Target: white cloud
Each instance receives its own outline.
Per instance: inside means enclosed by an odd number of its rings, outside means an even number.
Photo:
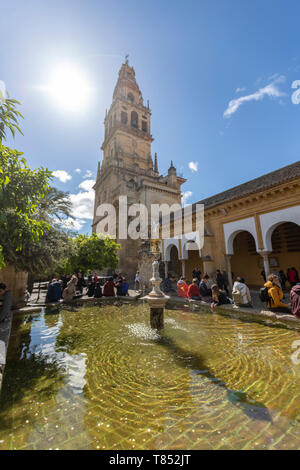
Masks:
[[[70,194],[70,198],[72,205],[72,215],[77,219],[93,219],[94,197],[94,193],[93,189],[88,191],[81,191],[76,194]]]
[[[0,103],[1,105],[5,103],[7,95],[6,94],[6,87],[4,81],[0,80]]]
[[[83,176],[84,180],[86,178],[91,178],[93,176],[93,172],[91,170],[87,170],[85,175]]]
[[[182,204],[185,205],[186,205],[188,199],[192,196],[192,192],[191,191],[187,191],[183,193],[182,196]]]
[[[236,89],[236,93],[238,93],[246,90],[246,87],[239,87]]]
[[[95,183],[95,180],[91,179],[88,179],[83,181],[79,184],[79,188],[84,189],[86,191],[88,191],[92,189]]]
[[[281,83],[285,81],[285,76],[280,76],[270,84],[249,95],[243,96],[239,98],[230,101],[227,108],[224,113],[223,116],[227,118],[231,117],[232,114],[236,112],[241,105],[246,102],[253,101],[257,101],[261,100],[266,96],[277,98],[285,95],[285,93],[281,92],[278,88],[276,84]]]
[[[64,183],[71,179],[72,177],[72,176],[68,174],[65,170],[55,170],[57,171],[53,171],[53,175],[62,182]]]
[[[81,171],[82,170],[78,168],[74,170],[76,173],[80,173]]]
[[[191,171],[196,172],[198,171],[198,167],[199,163],[198,162],[194,162],[192,161],[190,162],[189,163],[189,169],[190,167]]]
[[[60,222],[60,223],[64,228],[72,230],[80,230],[84,224],[86,222],[83,220],[78,220],[70,218],[68,218]]]

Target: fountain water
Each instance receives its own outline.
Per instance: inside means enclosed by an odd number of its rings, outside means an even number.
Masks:
[[[166,296],[161,290],[159,286],[162,280],[159,275],[159,264],[157,260],[152,263],[152,277],[150,280],[153,286],[152,291],[146,296],[142,298],[147,301],[150,307],[150,324],[151,328],[158,329],[162,329],[164,325],[164,316],[163,316],[165,305],[170,297]]]

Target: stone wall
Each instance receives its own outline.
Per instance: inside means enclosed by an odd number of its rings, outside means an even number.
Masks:
[[[21,271],[16,271],[12,265],[8,265],[3,268],[0,272],[0,282],[5,283],[8,288],[12,291],[14,301],[14,305],[24,304],[25,292],[27,287],[28,273]]]
[[[140,251],[138,253],[138,269],[140,274],[141,284],[141,288],[145,288],[147,290],[151,289],[151,284],[150,280],[152,277],[152,263],[160,257],[160,254],[155,254],[151,252],[150,247],[150,242],[148,240],[142,243]]]

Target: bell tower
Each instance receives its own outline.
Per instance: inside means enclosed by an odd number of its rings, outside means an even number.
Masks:
[[[129,66],[127,58],[119,72],[118,80],[113,93],[113,101],[109,110],[106,114],[104,122],[105,130],[105,137],[102,145],[103,155],[103,169],[112,162],[134,168],[139,168],[146,171],[153,170],[153,163],[151,153],[151,144],[153,140],[150,132],[151,118],[151,112],[148,106],[144,106],[142,94],[136,81],[134,68]]]
[[[93,232],[97,232],[97,226],[100,219],[96,213],[99,205],[109,203],[114,205],[117,214],[116,229],[117,234],[116,241],[121,244],[121,249],[118,254],[120,258],[118,269],[128,277],[132,279],[138,266],[138,254],[142,240],[124,239],[119,239],[119,196],[127,196],[128,207],[135,203],[141,203],[145,205],[150,216],[152,204],[175,203],[181,204],[181,186],[186,180],[178,176],[175,168],[172,163],[167,176],[159,175],[158,158],[156,152],[153,163],[151,151],[151,145],[154,139],[151,134],[151,111],[148,104],[144,105],[142,94],[136,81],[134,68],[129,65],[127,56],[124,64],[122,64],[114,90],[112,103],[105,115],[104,124],[105,129],[104,140],[101,147],[103,154],[102,164],[98,164],[96,183],[94,187],[95,193],[94,218],[92,227]]]

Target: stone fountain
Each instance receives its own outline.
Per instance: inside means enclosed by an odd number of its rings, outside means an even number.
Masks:
[[[169,297],[164,294],[159,287],[162,280],[159,275],[159,264],[157,260],[152,263],[152,277],[150,280],[153,286],[152,291],[146,296],[142,299],[147,301],[150,307],[150,324],[151,328],[156,329],[162,329],[164,325],[164,316],[163,316],[165,305],[169,298]]]

